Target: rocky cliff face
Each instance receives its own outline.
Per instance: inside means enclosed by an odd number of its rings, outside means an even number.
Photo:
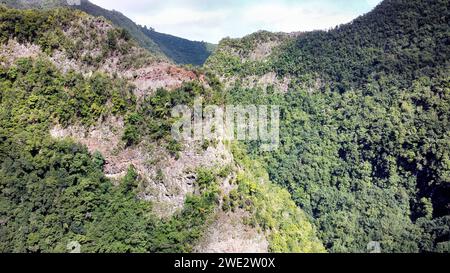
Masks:
[[[251,170],[251,166],[244,166],[235,160],[230,143],[222,141],[208,143],[188,140],[180,141],[176,153],[168,150],[168,138],[158,139],[145,134],[137,143],[130,145],[123,138],[127,129],[126,114],[108,113],[100,115],[98,121],[88,124],[78,121],[63,125],[57,121],[50,121],[49,135],[55,140],[70,140],[85,146],[91,154],[99,153],[106,160],[103,169],[105,175],[117,186],[131,166],[135,169],[139,177],[137,197],[152,204],[152,210],[160,219],[170,219],[175,216],[180,217],[188,196],[201,196],[202,190],[198,183],[198,169],[205,169],[217,171],[226,169],[228,173],[218,175],[217,203],[213,213],[207,222],[206,230],[194,251],[199,252],[266,252],[270,250],[281,251],[273,246],[274,238],[284,231],[282,226],[273,226],[261,227],[262,220],[267,222],[273,208],[265,198],[275,192],[262,185],[261,198],[253,195],[259,191],[253,190],[249,192],[245,186],[239,184],[239,177]],[[140,102],[152,100],[156,90],[164,89],[174,93],[179,88],[189,83],[193,83],[203,90],[203,96],[210,96],[211,87],[206,75],[201,71],[178,66],[141,48],[123,30],[115,28],[111,23],[103,18],[94,17],[78,11],[67,11],[63,9],[43,11],[43,17],[48,20],[65,12],[72,19],[62,22],[57,22],[49,29],[40,28],[36,38],[22,37],[12,30],[4,36],[0,46],[0,66],[6,69],[14,67],[16,61],[25,58],[45,60],[51,63],[63,74],[78,72],[87,80],[98,74],[127,83],[135,97],[137,110],[141,107]],[[285,35],[275,35],[245,54],[249,62],[260,62],[270,55],[273,48],[290,38]],[[314,244],[318,247],[290,249],[292,251],[324,251],[315,238]],[[293,226],[307,226],[308,234],[315,237],[314,231],[304,218]],[[269,183],[268,179],[264,179],[254,176],[254,187]],[[290,196],[283,193],[279,198],[284,203],[290,200]],[[269,74],[264,81],[271,84],[274,76]],[[230,195],[234,198],[234,207],[230,210]],[[299,211],[293,209],[292,214],[302,217]],[[5,10],[7,14],[14,15],[15,10]],[[108,98],[105,104],[110,105],[114,98]],[[234,51],[233,56],[240,57],[239,53]]]
[[[238,85],[244,88],[261,88],[266,89],[271,86],[282,92],[286,92],[292,80],[290,77],[280,77],[268,66],[271,61],[278,53],[285,46],[299,37],[303,33],[273,33],[264,31],[260,31],[239,39],[234,39],[226,38],[221,41],[215,53],[205,62],[205,67],[217,73],[224,84],[227,90]]]
[[[187,194],[196,194],[196,169],[201,168],[220,168],[234,163],[230,150],[222,143],[205,148],[201,143],[189,142],[182,143],[183,149],[176,158],[157,142],[147,141],[132,147],[126,147],[121,138],[124,132],[124,121],[122,116],[107,116],[88,128],[78,123],[65,127],[55,123],[49,134],[56,139],[70,139],[86,146],[91,153],[100,152],[106,161],[104,169],[105,175],[117,183],[125,176],[129,167],[134,166],[140,176],[139,197],[152,203],[154,212],[161,217],[166,218],[182,211]],[[5,67],[11,67],[19,58],[47,59],[65,74],[71,71],[81,72],[88,78],[94,73],[103,73],[112,77],[120,77],[134,85],[134,93],[138,99],[150,96],[157,89],[162,88],[170,90],[178,88],[187,82],[197,81],[207,85],[204,76],[198,72],[179,67],[161,58],[152,56],[132,41],[117,37],[114,42],[115,48],[104,50],[112,42],[108,36],[116,30],[111,23],[101,18],[80,14],[79,18],[62,29],[60,40],[70,40],[79,48],[75,54],[63,45],[49,52],[36,43],[21,42],[13,38],[0,45],[0,64]],[[229,247],[216,249],[218,251],[227,251],[231,248],[239,253],[250,247],[248,243],[234,245],[228,241]],[[258,243],[254,246],[263,252],[267,251],[267,245]],[[209,247],[199,248],[199,251],[210,251]],[[243,225],[236,215],[239,227]],[[240,239],[230,237],[231,241]],[[231,230],[234,225],[228,224]]]
[[[119,36],[111,38],[111,34],[118,31],[111,23],[102,18],[93,17],[79,12],[79,17],[60,30],[62,36],[59,40],[70,40],[79,48],[74,55],[68,47],[61,46],[50,52],[46,52],[39,44],[20,42],[15,39],[10,39],[5,43],[0,45],[0,61],[2,66],[9,67],[20,58],[40,58],[48,60],[64,73],[71,71],[79,71],[88,79],[94,73],[101,73],[114,77],[118,77],[134,85],[134,93],[138,100],[152,95],[154,91],[161,88],[171,90],[181,87],[184,83],[197,81],[207,86],[204,75],[175,65],[165,60],[150,54],[131,40]],[[124,121],[122,116],[107,116],[98,121],[95,125],[87,128],[76,124],[66,127],[57,124],[49,131],[53,137],[59,139],[68,138],[87,146],[90,152],[99,152],[106,158],[105,174],[109,177],[117,180],[125,176],[129,166],[133,165],[143,179],[142,188],[140,195],[143,199],[155,202],[155,209],[160,216],[167,217],[182,209],[186,195],[194,193],[195,170],[200,167],[221,167],[232,162],[232,157],[229,151],[221,144],[216,147],[210,147],[205,150],[195,143],[182,143],[185,148],[176,160],[163,148],[159,147],[158,143],[142,143],[134,147],[125,147],[121,138],[124,132]],[[115,44],[113,48],[108,48],[111,42]]]
[[[59,32],[60,36],[54,43],[70,41],[70,45],[60,44],[50,52],[44,50],[41,46],[31,43],[23,43],[11,38],[6,44],[2,44],[0,51],[0,62],[4,65],[10,65],[19,58],[31,57],[35,58],[42,57],[48,59],[64,72],[72,70],[81,72],[88,77],[95,72],[101,72],[111,76],[115,76],[123,78],[136,86],[135,93],[139,98],[159,88],[174,89],[180,87],[183,83],[198,80],[205,82],[203,76],[178,66],[161,57],[152,55],[128,38],[120,37],[119,31],[109,22],[102,18],[94,17],[81,13],[76,21],[72,21]]]

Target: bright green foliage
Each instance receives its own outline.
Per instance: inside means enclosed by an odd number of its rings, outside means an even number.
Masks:
[[[438,77],[446,74],[444,68],[448,69],[450,50],[448,43],[449,28],[448,24],[450,13],[448,0],[385,0],[373,11],[355,20],[350,24],[344,25],[330,31],[317,31],[303,34],[296,40],[280,49],[280,53],[273,56],[272,70],[281,75],[295,75],[299,80],[306,75],[312,75],[323,82],[321,88],[325,90],[329,88],[342,92],[365,85],[369,78],[379,80],[385,77],[394,85],[398,87],[408,87],[413,79],[417,79],[422,76],[433,77]]]
[[[81,123],[89,125],[112,113],[128,111],[126,118],[128,124],[139,124],[141,117],[135,113],[136,107],[133,95],[120,90],[130,90],[125,83],[118,79],[112,79],[98,73],[87,79],[76,73],[61,74],[49,63],[43,60],[22,59],[8,69],[0,68],[0,228],[0,252],[66,252],[68,243],[75,241],[81,244],[81,252],[181,252],[190,251],[200,237],[217,203],[219,189],[214,174],[205,170],[199,171],[199,183],[203,186],[201,195],[188,197],[183,211],[172,218],[161,220],[151,213],[151,204],[136,198],[140,179],[132,166],[118,186],[114,186],[103,174],[104,158],[100,153],[89,154],[86,148],[68,141],[58,141],[50,137],[49,131],[54,121],[66,125]],[[111,97],[111,93],[121,94],[120,99]]]
[[[200,187],[201,191],[200,195],[192,195],[188,196],[185,202],[185,206],[181,213],[168,220],[163,220],[158,224],[154,235],[151,241],[152,247],[150,248],[151,252],[174,253],[183,253],[192,252],[197,242],[203,235],[208,225],[213,219],[214,212],[219,203],[220,190],[217,180],[217,174],[211,170],[203,169],[197,170],[197,179],[196,183]]]
[[[326,247],[333,252],[364,252],[371,241],[380,241],[385,252],[438,251],[441,245],[450,240],[447,224],[449,218],[448,203],[449,168],[448,164],[450,141],[448,113],[450,109],[450,89],[449,80],[428,79],[424,78],[415,82],[410,89],[402,90],[391,87],[388,95],[383,91],[387,86],[381,87],[379,83],[373,83],[370,89],[362,91],[349,91],[343,94],[328,92],[311,93],[300,88],[292,90],[286,94],[263,93],[259,90],[234,89],[227,95],[230,102],[242,102],[280,105],[282,110],[281,131],[281,148],[273,153],[260,153],[258,143],[248,143],[249,150],[265,159],[271,179],[288,189],[296,203],[314,219]]]
[[[244,170],[238,173],[237,180],[238,190],[231,192],[228,202],[228,206],[232,207],[237,206],[243,208],[252,213],[249,224],[261,227],[264,232],[268,234],[270,251],[282,253],[315,253],[326,252],[318,237],[315,229],[304,212],[300,210],[292,200],[290,194],[279,186],[270,183],[268,174],[264,167],[257,161],[249,158],[244,151],[237,146],[233,146],[233,153],[237,162]]]
[[[172,110],[175,106],[182,105],[193,107],[195,98],[203,98],[203,104],[214,104],[219,105],[223,103],[223,98],[220,87],[212,84],[211,88],[206,88],[198,82],[188,82],[181,87],[171,91],[164,89],[158,89],[154,95],[146,97],[140,103],[135,112],[128,115],[126,119],[126,126],[124,140],[130,145],[138,143],[144,135],[154,140],[166,140],[168,143],[167,148],[173,155],[181,150],[180,144],[173,140],[171,136],[171,132],[172,126],[175,120],[172,116]],[[214,81],[211,77],[210,81]]]
[[[386,0],[372,12],[347,25],[325,32],[321,31],[302,34],[296,39],[276,49],[268,60],[274,73],[293,79],[288,93],[282,95],[273,87],[262,89],[245,89],[237,82],[227,95],[229,103],[281,105],[281,146],[275,153],[260,153],[258,143],[247,143],[248,150],[266,163],[271,180],[288,189],[296,203],[313,219],[325,247],[332,252],[366,252],[369,241],[380,241],[383,252],[413,252],[446,251],[450,238],[448,224],[450,217],[450,183],[449,168],[450,126],[449,122],[450,102],[448,27],[449,11],[448,1],[436,0],[418,1]],[[252,71],[243,71],[240,75],[253,75]]]
[[[215,177],[213,173],[209,170],[205,169],[199,169],[197,172],[197,177],[196,182],[197,180],[197,185],[201,188],[206,188],[215,182]]]
[[[262,44],[274,44],[284,43],[291,39],[285,34],[272,33],[265,31],[260,31],[239,39],[226,38],[222,40],[214,54],[210,56],[205,64],[206,67],[213,70],[217,74],[229,77],[237,76],[260,75],[270,71],[271,66],[270,62],[260,60],[252,58],[251,56],[256,47]]]
[[[0,245],[0,252],[65,252],[67,244],[73,240],[81,243],[83,252],[144,252],[146,240],[140,241],[140,237],[147,236],[145,230],[150,222],[145,220],[150,211],[148,203],[136,200],[134,191],[136,176],[131,173],[126,177],[120,187],[114,187],[102,174],[104,159],[98,151],[91,156],[85,148],[67,141],[58,141],[51,139],[48,132],[52,121],[57,121],[63,124],[81,122],[89,125],[112,110],[108,105],[109,90],[122,89],[125,85],[120,80],[115,81],[98,74],[87,80],[73,72],[63,75],[56,71],[54,67],[44,60],[21,59],[12,68],[0,70],[1,99],[0,124],[0,181],[1,195],[0,218],[2,223],[0,229],[1,236]]]
[[[54,68],[48,61],[41,59],[34,61],[30,59],[19,59],[16,64],[7,70],[0,70],[2,90],[1,102],[8,106],[3,108],[2,112],[5,117],[11,118],[14,124],[5,124],[6,128],[10,126],[27,126],[32,125],[39,126],[48,125],[47,121],[57,121],[64,125],[78,121],[86,125],[91,125],[101,117],[109,114],[127,110],[122,105],[133,105],[135,98],[127,83],[119,79],[113,80],[100,73],[95,74],[87,80],[73,71],[63,75]],[[122,98],[110,101],[111,94],[119,93]],[[115,105],[110,103],[117,103],[121,106]]]
[[[165,142],[167,149],[175,156],[182,147],[170,137],[172,107],[181,104],[192,106],[194,96],[202,96],[208,104],[222,104],[225,98],[231,104],[281,105],[281,146],[275,153],[260,152],[258,143],[246,143],[252,159],[235,146],[233,152],[241,170],[237,176],[237,188],[223,199],[224,211],[244,209],[252,213],[247,222],[269,235],[271,252],[323,252],[325,248],[331,252],[365,252],[370,241],[380,241],[383,252],[448,252],[450,245],[450,134],[449,130],[450,96],[448,29],[449,15],[448,0],[386,0],[371,13],[334,30],[306,33],[294,38],[263,32],[238,40],[227,39],[222,42],[218,52],[208,60],[208,67],[220,75],[239,78],[227,94],[222,94],[220,81],[210,73],[206,76],[212,90],[197,83],[189,83],[174,91],[158,90],[155,95],[146,97],[138,107],[131,88],[126,82],[97,73],[88,78],[72,71],[62,75],[46,60],[19,59],[11,68],[0,68],[0,252],[64,252],[69,241],[79,241],[83,252],[187,252],[192,250],[217,209],[220,193],[217,177],[227,177],[230,170],[213,171],[202,169],[197,170],[197,185],[202,193],[187,197],[185,208],[173,217],[159,220],[150,213],[151,205],[136,198],[139,177],[132,167],[119,186],[115,186],[101,173],[105,162],[100,153],[89,154],[86,148],[68,141],[55,141],[48,132],[53,123],[68,125],[78,123],[88,126],[112,114],[125,117],[124,143],[135,146],[145,139]],[[93,39],[93,33],[70,24],[86,15],[65,9],[50,11],[17,11],[0,7],[0,44],[12,39],[39,44],[48,55],[58,48],[75,59],[82,43],[69,40],[62,30],[70,25],[80,32],[78,39]],[[88,65],[97,65],[111,54],[129,52],[134,34],[116,28],[91,44],[103,52],[97,59],[87,54],[83,60]],[[239,77],[267,74],[268,71],[293,79],[289,91],[282,95],[275,87],[248,89],[241,87]],[[257,45],[265,42],[282,44],[261,61],[252,60],[251,56]],[[124,67],[138,66],[142,56],[123,61]]]

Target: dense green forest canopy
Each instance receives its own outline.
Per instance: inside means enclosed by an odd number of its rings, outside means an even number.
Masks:
[[[178,64],[190,64],[199,66],[203,65],[208,58],[215,49],[215,45],[205,42],[192,41],[174,36],[158,32],[153,29],[145,27],[141,27],[143,33],[145,34],[158,44],[164,54],[174,61]]]
[[[113,77],[97,72],[87,76],[72,70],[62,73],[45,55],[35,58],[19,58],[10,66],[0,65],[0,252],[67,252],[71,242],[75,241],[81,244],[83,252],[190,252],[204,232],[218,202],[217,170],[199,170],[198,179],[203,182],[199,194],[187,196],[184,209],[172,217],[163,219],[152,213],[151,203],[138,199],[138,187],[142,180],[131,165],[127,174],[117,186],[103,174],[105,160],[99,152],[89,153],[87,148],[70,140],[56,140],[50,136],[50,130],[56,123],[64,126],[79,124],[88,127],[112,115],[125,117],[126,126],[123,141],[129,145],[135,145],[142,135],[147,134],[157,140],[170,134],[170,108],[177,103],[193,101],[195,92],[206,92],[196,84],[188,84],[172,92],[160,88],[156,96],[138,104],[133,92],[135,87],[117,76]],[[19,42],[36,44],[49,53],[56,48],[74,51],[73,58],[77,58],[77,49],[73,47],[73,42],[58,34],[73,21],[84,15],[79,11],[61,8],[50,10],[17,10],[0,7],[0,44],[6,44],[10,38]],[[127,42],[134,43],[123,29],[113,29],[108,32],[108,39],[100,48],[105,51],[102,57],[123,49],[116,41],[120,38]],[[147,114],[152,123],[137,123],[142,118],[139,114]],[[178,144],[168,141],[168,149],[177,152]]]
[[[188,197],[183,211],[171,218],[162,220],[151,212],[151,204],[136,198],[139,177],[132,166],[117,187],[103,175],[105,161],[100,153],[89,154],[87,148],[69,141],[59,141],[50,137],[49,130],[54,122],[65,124],[81,123],[89,125],[110,114],[121,115],[134,112],[136,108],[135,98],[126,82],[99,74],[87,79],[73,71],[62,75],[46,60],[21,59],[10,69],[0,69],[0,212],[0,252],[67,252],[68,243],[75,241],[81,243],[83,252],[190,252],[206,227],[207,220],[218,202],[215,174],[207,170],[203,171],[210,178],[202,189],[201,194]]]
[[[224,210],[245,209],[254,213],[248,224],[270,231],[270,251],[323,252],[322,244],[315,239],[315,227],[324,246],[329,252],[366,252],[368,243],[380,241],[383,252],[450,252],[450,79],[449,75],[450,37],[449,0],[385,0],[372,12],[336,29],[307,33],[286,40],[284,35],[261,32],[240,40],[223,40],[222,48],[232,46],[249,55],[256,40],[283,40],[264,62],[242,63],[238,56],[219,52],[211,57],[213,73],[205,75],[210,89],[195,81],[173,91],[162,89],[138,102],[129,83],[119,78],[96,73],[88,77],[74,71],[62,73],[46,59],[17,59],[13,66],[0,68],[0,252],[66,252],[68,243],[75,240],[83,244],[83,252],[190,252],[203,234],[218,204],[222,201]],[[188,196],[183,211],[167,219],[160,219],[151,212],[151,204],[136,198],[140,178],[132,166],[118,186],[103,175],[105,160],[100,153],[88,153],[87,148],[68,140],[60,141],[50,137],[49,130],[54,123],[65,125],[76,124],[91,125],[110,115],[120,115],[125,119],[124,145],[133,146],[145,138],[164,143],[175,158],[182,147],[170,137],[171,107],[180,104],[191,105],[195,96],[203,96],[210,103],[281,105],[281,147],[275,152],[261,152],[257,143],[245,143],[246,152],[234,145],[233,153],[241,171],[237,175],[238,188],[223,200],[219,200],[218,178],[227,176],[230,170],[196,170],[199,194]],[[0,7],[0,43],[4,44],[10,39],[37,44],[47,53],[60,46],[76,55],[78,49],[61,35],[61,29],[79,14],[70,9],[17,11]],[[276,86],[249,88],[241,84],[239,77],[264,75],[268,71],[291,80],[288,92],[280,92]],[[229,89],[224,91],[214,72],[223,76],[237,78]],[[108,54],[118,49],[114,38],[101,49]],[[109,36],[133,40],[124,31],[116,29]],[[280,186],[268,183],[269,178]]]
[[[307,212],[316,224],[326,248],[333,252],[365,252],[370,241],[378,241],[386,252],[450,251],[450,129],[449,116],[450,110],[449,59],[450,53],[449,0],[385,0],[371,13],[330,31],[318,31],[304,34],[277,49],[266,65],[262,65],[255,73],[274,71],[280,76],[289,76],[292,80],[289,90],[285,95],[270,87],[266,90],[241,86],[239,80],[227,95],[230,103],[267,104],[280,105],[282,109],[281,148],[274,153],[260,153],[256,142],[247,144],[249,152],[265,160],[271,179],[288,189],[299,206]],[[256,71],[240,64],[239,75],[251,75]]]
[[[97,72],[87,75],[71,70],[62,73],[48,58],[48,53],[35,58],[19,58],[11,65],[0,66],[0,252],[68,252],[72,242],[80,243],[82,252],[191,252],[205,234],[221,203],[229,202],[223,210],[245,209],[250,215],[246,222],[254,228],[261,228],[269,234],[269,250],[276,252],[323,252],[324,248],[317,238],[315,229],[306,216],[292,201],[287,191],[268,182],[258,188],[258,180],[267,179],[267,173],[261,167],[257,174],[240,170],[239,186],[233,193],[232,198],[223,197],[218,181],[229,176],[234,166],[196,170],[196,192],[186,197],[184,208],[170,217],[162,219],[152,212],[152,203],[137,198],[143,181],[132,165],[123,179],[115,184],[103,174],[105,160],[99,152],[92,153],[72,140],[56,140],[49,135],[55,123],[64,127],[71,125],[94,126],[111,115],[124,118],[123,147],[136,146],[144,139],[156,143],[166,150],[176,159],[183,146],[171,138],[171,108],[178,104],[192,105],[195,97],[202,96],[208,104],[224,104],[224,94],[219,81],[213,74],[205,73],[206,85],[199,82],[189,82],[174,90],[160,89],[138,102],[134,94],[135,87],[116,75],[110,76]],[[73,21],[86,14],[69,9],[39,10],[16,10],[0,7],[0,44],[4,45],[11,39],[40,46],[44,52],[50,53],[56,49],[73,50],[72,58],[77,58],[77,49],[72,42],[59,33]],[[106,40],[101,42],[102,56],[111,56],[133,41],[122,28],[108,31]],[[289,219],[284,219],[282,212],[293,216]],[[275,207],[267,205],[274,202],[281,204]],[[205,150],[211,144],[206,142]],[[245,163],[251,167],[255,163]]]
[[[450,41],[449,29],[450,13],[448,0],[385,0],[371,12],[354,20],[349,24],[341,26],[329,31],[317,31],[304,34],[281,50],[280,54],[274,56],[272,67],[279,75],[294,75],[298,78],[307,75],[318,78],[324,82],[323,88],[329,88],[333,90],[344,91],[362,86],[370,79],[378,80],[386,77],[393,81],[391,85],[406,87],[410,86],[412,81],[422,76],[433,77],[445,76],[448,71],[450,51],[449,45]]]
[[[97,73],[88,78],[73,71],[64,74],[60,72],[46,59],[19,59],[10,68],[0,68],[0,180],[0,252],[70,252],[70,242],[80,243],[83,253],[171,252],[184,253],[193,251],[217,211],[220,201],[228,204],[222,208],[229,211],[241,208],[255,215],[247,220],[249,225],[260,227],[270,233],[270,250],[276,252],[324,252],[324,249],[306,215],[298,209],[287,191],[267,182],[258,186],[258,181],[268,178],[264,168],[255,169],[255,162],[249,160],[241,148],[233,148],[237,159],[241,160],[242,167],[253,168],[253,172],[240,171],[237,188],[232,195],[221,200],[219,180],[228,177],[234,167],[230,166],[211,169],[201,168],[196,170],[196,193],[187,196],[184,208],[171,217],[162,219],[152,213],[151,203],[137,198],[141,179],[132,164],[124,178],[116,185],[103,174],[105,160],[99,152],[89,153],[87,148],[68,140],[56,140],[50,136],[50,129],[55,124],[67,125],[74,124],[92,125],[111,115],[125,117],[125,131],[122,137],[126,145],[136,145],[143,136],[157,141],[166,138],[167,148],[175,157],[180,147],[178,143],[170,139],[171,120],[170,111],[174,105],[182,104],[191,105],[196,96],[202,95],[208,103],[223,103],[222,92],[206,89],[198,83],[189,83],[171,92],[162,89],[138,104],[130,86],[126,81]],[[288,213],[292,217],[285,220],[284,213]],[[214,87],[212,79],[208,85]]]

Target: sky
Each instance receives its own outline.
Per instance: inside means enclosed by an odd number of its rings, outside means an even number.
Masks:
[[[156,31],[198,41],[217,43],[224,37],[239,38],[259,30],[266,30],[276,32],[286,32],[307,31],[330,28],[340,24],[348,23],[357,17],[368,12],[381,2],[381,0],[124,0],[90,0],[94,3],[106,9],[119,11],[139,24],[153,27]]]

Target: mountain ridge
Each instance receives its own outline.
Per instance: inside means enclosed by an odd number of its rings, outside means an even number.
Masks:
[[[148,50],[152,53],[159,56],[165,56],[171,60],[178,64],[190,64],[198,66],[202,65],[206,60],[214,49],[214,45],[209,43],[194,41],[150,30],[138,25],[119,11],[112,10],[108,10],[94,4],[87,0],[81,0],[79,5],[74,5],[68,4],[67,0],[1,0],[0,3],[12,7],[25,9],[30,8],[47,8],[63,7],[79,9],[94,16],[102,16],[111,21],[117,26],[126,29],[137,42],[144,48]]]
[[[273,154],[260,153],[253,142],[247,145],[247,151],[265,162],[271,179],[289,190],[297,204],[314,220],[325,247],[331,252],[365,252],[370,241],[379,242],[383,252],[449,252],[450,234],[448,227],[450,216],[450,195],[449,156],[450,138],[448,113],[450,109],[450,87],[449,83],[450,59],[449,25],[450,13],[448,0],[385,0],[372,11],[351,22],[326,31],[307,32],[291,38],[283,38],[275,44],[276,34],[264,32],[253,34],[240,39],[226,39],[221,41],[216,52],[207,60],[205,67],[217,74],[225,84],[229,104],[252,104],[279,105],[282,112],[281,131],[281,148]],[[266,53],[253,58],[263,43],[268,45]]]
[[[206,103],[223,104],[221,85],[213,75],[196,68],[179,67],[139,47],[130,34],[102,17],[95,17],[79,10],[62,8],[51,9],[17,10],[0,6],[0,173],[0,252],[67,252],[71,242],[79,242],[82,252],[110,253],[153,252],[189,252],[213,249],[220,252],[256,250],[260,252],[325,252],[313,225],[303,212],[295,205],[287,191],[271,183],[262,167],[257,169],[258,163],[248,158],[237,145],[220,141],[216,142],[176,141],[171,134],[173,119],[170,111],[179,104],[192,105],[196,97],[203,97]],[[231,226],[230,233],[211,237],[224,224]]]
[[[180,67],[140,47],[127,31],[116,27],[109,21],[75,9],[14,10],[0,7],[0,189],[0,252],[65,252],[67,243],[76,240],[88,252],[200,252],[205,251],[306,252],[363,253],[372,251],[373,242],[385,253],[450,252],[450,131],[449,0],[385,0],[371,12],[335,29],[291,34],[261,31],[239,39],[224,39],[202,67]],[[260,151],[259,142],[195,141],[176,141],[170,133],[175,120],[170,114],[176,105],[192,105],[199,96],[208,105],[277,105],[280,110],[280,147],[272,152]]]

